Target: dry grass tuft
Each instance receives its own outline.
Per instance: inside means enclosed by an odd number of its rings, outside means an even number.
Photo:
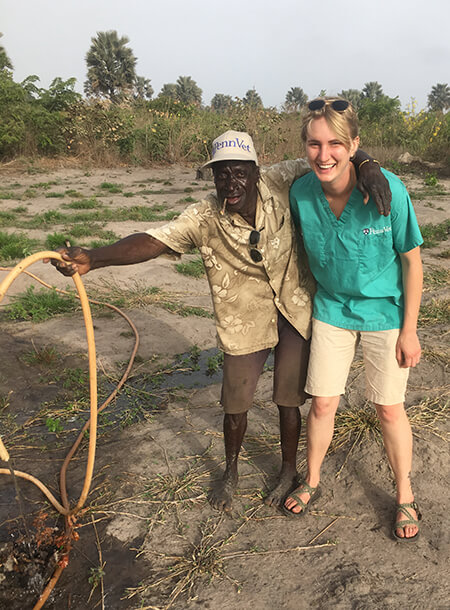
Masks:
[[[201,482],[208,474],[204,469],[204,465],[198,464],[190,468],[185,472],[179,475],[169,473],[164,475],[158,474],[156,478],[151,481],[144,491],[144,497],[149,500],[165,506],[176,505],[189,505],[205,500],[206,496]]]
[[[184,555],[171,556],[159,553],[152,550],[145,552],[152,557],[161,560],[165,563],[165,575],[150,583],[127,591],[127,600],[137,595],[146,596],[152,591],[162,594],[161,588],[167,585],[174,579],[178,579],[168,595],[165,595],[166,603],[161,610],[169,610],[182,594],[187,594],[188,602],[194,599],[199,586],[216,578],[223,578],[227,580],[240,590],[241,584],[226,572],[226,562],[238,558],[258,558],[264,556],[308,551],[328,547],[335,546],[335,542],[327,541],[321,544],[312,544],[336,522],[340,517],[333,520],[328,526],[324,528],[305,546],[300,546],[278,549],[260,550],[254,547],[247,550],[240,550],[233,552],[225,553],[224,548],[237,538],[242,529],[250,522],[254,521],[258,512],[263,507],[259,505],[248,509],[243,516],[242,521],[233,533],[223,538],[214,540],[224,519],[224,514],[217,518],[210,518],[204,523],[199,526],[200,541],[196,544],[190,543]],[[157,608],[154,606],[145,606],[145,608]]]
[[[218,519],[209,519],[200,526],[200,539],[198,544],[190,544],[185,556],[171,556],[151,551],[146,551],[150,556],[159,558],[168,563],[166,574],[160,578],[136,588],[127,590],[126,598],[130,599],[136,595],[143,596],[152,591],[159,590],[173,580],[177,581],[167,598],[167,602],[164,606],[164,610],[170,609],[181,594],[187,593],[189,599],[192,598],[196,586],[206,578],[208,582],[217,577],[225,578],[237,586],[240,584],[226,573],[222,553],[223,547],[230,541],[230,537],[213,541],[216,533],[224,518],[222,514]]]
[[[422,356],[428,361],[433,364],[436,364],[442,366],[447,370],[450,360],[450,355],[448,350],[441,351],[436,349],[424,348],[422,351]]]
[[[408,416],[415,436],[420,436],[420,433],[426,431],[447,442],[450,440],[450,433],[442,433],[440,425],[448,420],[450,404],[449,401],[450,388],[447,386],[439,396],[426,398],[418,404],[412,406],[407,409]]]
[[[420,309],[419,318],[419,326],[423,327],[438,324],[448,324],[450,321],[450,299],[446,298],[439,299],[438,297],[423,304]]]

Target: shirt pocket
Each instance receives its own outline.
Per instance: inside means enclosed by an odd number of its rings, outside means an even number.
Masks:
[[[367,279],[377,275],[383,270],[396,254],[393,245],[392,232],[390,228],[373,229],[362,229],[360,236],[360,253],[361,269]]]
[[[278,227],[274,230],[266,234],[266,243],[265,245],[267,257],[272,258],[277,261],[281,258],[286,256],[290,253],[292,248],[293,230],[291,226],[289,217],[282,216],[278,223]]]
[[[330,292],[335,293],[353,294],[357,281],[357,277],[360,271],[360,253],[359,242],[356,236],[346,233],[331,230],[322,236],[320,252],[320,264],[324,278],[326,278],[324,285]]]

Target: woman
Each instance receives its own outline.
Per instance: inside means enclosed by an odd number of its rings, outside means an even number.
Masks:
[[[307,479],[285,500],[284,511],[290,515],[303,515],[319,494],[320,469],[333,435],[335,413],[345,386],[356,345],[361,342],[364,356],[367,398],[374,403],[381,425],[385,449],[396,480],[397,504],[393,536],[400,541],[415,541],[419,534],[420,513],[411,488],[412,432],[404,407],[404,399],[409,369],[419,363],[421,350],[416,330],[422,289],[422,270],[419,247],[422,240],[412,205],[403,183],[394,175],[384,170],[392,192],[392,212],[387,218],[379,215],[372,200],[361,206],[361,195],[356,188],[356,174],[351,159],[359,145],[357,115],[347,100],[326,98],[312,101],[303,122],[302,135],[312,172],[296,181],[291,189],[291,205],[295,222],[303,237],[311,269],[317,282],[313,319],[313,334],[306,389],[313,397],[307,425]]]

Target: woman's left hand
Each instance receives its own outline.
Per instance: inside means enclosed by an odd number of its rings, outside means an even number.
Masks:
[[[420,362],[421,352],[421,347],[416,331],[401,331],[396,346],[396,358],[400,367],[402,368],[415,367]]]

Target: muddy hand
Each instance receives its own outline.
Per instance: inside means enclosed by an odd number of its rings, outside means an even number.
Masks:
[[[390,188],[387,180],[381,171],[378,163],[374,162],[368,162],[361,165],[357,183],[357,187],[363,195],[364,199],[364,204],[368,202],[370,195],[374,201],[380,215],[388,216],[391,209],[391,201],[392,197]]]
[[[78,247],[67,247],[65,248],[60,248],[56,250],[61,255],[65,262],[54,259],[44,259],[44,263],[50,262],[60,273],[67,277],[74,275],[77,271],[81,275],[86,274],[91,268],[91,262],[88,250]]]

